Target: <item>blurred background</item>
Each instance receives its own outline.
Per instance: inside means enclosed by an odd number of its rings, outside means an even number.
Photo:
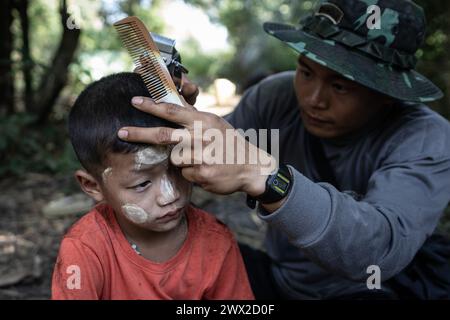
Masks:
[[[1,0],[0,5],[0,271],[0,299],[47,299],[50,295],[50,277],[61,237],[70,225],[92,206],[92,202],[81,194],[73,178],[73,173],[79,166],[69,142],[66,130],[66,119],[71,106],[79,93],[89,83],[111,73],[133,70],[132,63],[112,26],[115,21],[130,15],[138,16],[150,31],[175,39],[184,64],[189,70],[189,79],[200,86],[201,92],[196,104],[199,109],[222,115],[231,111],[244,90],[266,76],[278,72],[295,68],[296,54],[285,46],[265,34],[261,27],[264,21],[283,21],[295,24],[316,5],[314,1],[258,0],[76,0]],[[429,105],[449,120],[450,113],[450,2],[446,0],[421,0],[416,2],[424,7],[428,22],[428,33],[425,44],[418,54],[420,61],[418,70],[438,84],[445,94],[445,98]],[[252,214],[246,215],[241,211],[248,211],[243,195],[238,194],[226,197],[214,196],[195,188],[193,199],[194,203],[216,214],[232,228],[241,241],[258,247],[264,227]],[[450,210],[448,209],[438,229],[450,235]]]

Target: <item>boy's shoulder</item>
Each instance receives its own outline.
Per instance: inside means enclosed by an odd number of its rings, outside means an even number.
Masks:
[[[106,232],[108,215],[112,214],[112,209],[108,206],[104,204],[96,206],[93,208],[76,222],[72,225],[64,236],[63,240],[67,240],[69,239],[81,242],[85,244],[95,243]]]

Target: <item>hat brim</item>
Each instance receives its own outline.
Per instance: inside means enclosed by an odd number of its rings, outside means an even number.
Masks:
[[[356,50],[348,48],[343,45],[336,42],[316,37],[306,32],[289,25],[276,23],[266,22],[263,29],[269,34],[286,43],[296,51],[310,59],[336,72],[349,79],[381,93],[400,100],[423,103],[433,101],[443,97],[442,91],[428,79],[414,70],[400,70],[378,62]]]

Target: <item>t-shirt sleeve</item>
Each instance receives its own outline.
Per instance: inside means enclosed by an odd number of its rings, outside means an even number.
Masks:
[[[205,293],[205,299],[214,300],[253,300],[254,297],[248,278],[243,260],[236,241],[231,237],[231,245],[224,259],[219,273],[213,286]]]
[[[95,300],[100,299],[104,280],[102,268],[98,257],[93,250],[79,240],[75,239],[65,238],[62,242],[54,269],[52,280],[52,299],[57,300]]]

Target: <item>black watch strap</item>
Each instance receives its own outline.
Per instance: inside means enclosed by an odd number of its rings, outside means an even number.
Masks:
[[[268,177],[266,181],[266,187],[264,193],[256,197],[252,197],[247,194],[247,204],[250,208],[255,209],[257,200],[261,203],[267,204],[276,202],[284,198],[288,193],[291,187],[292,183],[292,176],[289,169],[286,165],[282,164],[276,172]]]

